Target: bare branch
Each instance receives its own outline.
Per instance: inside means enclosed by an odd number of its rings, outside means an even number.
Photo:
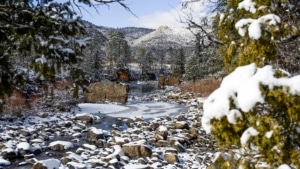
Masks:
[[[102,5],[106,5],[112,3],[117,3],[122,6],[122,7],[133,15],[138,18],[137,15],[134,14],[128,6],[128,5],[123,2],[124,1],[126,0],[95,0],[95,2],[100,4]],[[93,4],[92,6],[94,6]]]
[[[204,4],[207,1],[201,0],[185,0],[182,4],[183,9],[186,10],[191,10],[187,12],[182,13],[185,15],[178,18],[180,18],[180,22],[186,24],[188,28],[194,35],[198,37],[205,38],[209,41],[211,42],[219,45],[222,44],[217,38],[215,38],[211,30],[211,24],[208,19],[209,16],[201,17],[200,16],[195,19],[193,16],[193,12],[191,7],[192,3],[203,3],[203,6],[208,4]],[[215,3],[216,0],[211,0],[208,2],[212,3]],[[196,29],[197,30],[196,32],[192,31]]]

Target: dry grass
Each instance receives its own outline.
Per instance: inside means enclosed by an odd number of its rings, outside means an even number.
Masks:
[[[7,94],[4,98],[5,105],[4,106],[2,110],[2,112],[0,111],[0,116],[4,114],[1,114],[2,113],[4,113],[9,116],[14,117],[19,117],[23,115],[28,112],[32,112],[33,110],[34,109],[42,105],[44,103],[42,103],[45,97],[45,93],[42,88],[38,91],[40,93],[33,94],[27,97],[23,96],[21,92],[16,90],[9,96]],[[48,90],[51,90],[51,87],[60,93],[62,93],[67,90],[73,86],[73,82],[67,79],[65,79],[61,81],[57,81],[51,84]],[[60,99],[58,102],[62,102]],[[66,108],[69,105],[65,105]],[[25,114],[25,115],[29,115],[27,114]]]
[[[194,82],[190,81],[185,83],[183,83],[179,86],[181,91],[182,92],[189,92],[196,93],[203,97],[207,97],[208,96],[216,89],[220,86],[221,80],[215,79],[202,79],[204,80],[199,80]]]
[[[31,115],[29,114],[28,113],[29,112],[33,113],[29,110],[33,107],[31,106],[35,106],[35,102],[36,100],[41,98],[42,97],[38,95],[34,95],[30,96],[26,99],[19,91],[15,90],[10,97],[6,95],[4,98],[5,102],[5,104],[3,107],[2,112],[0,112],[0,118],[10,118],[17,117],[15,118],[21,117],[25,115]],[[23,114],[26,112],[27,114]]]

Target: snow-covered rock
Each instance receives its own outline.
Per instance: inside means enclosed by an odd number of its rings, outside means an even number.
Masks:
[[[51,148],[51,150],[56,151],[61,151],[70,149],[74,147],[73,143],[72,142],[64,141],[53,141],[55,142],[51,142],[49,145],[49,148]]]

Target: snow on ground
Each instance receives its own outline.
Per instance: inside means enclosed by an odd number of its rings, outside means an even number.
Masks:
[[[0,165],[2,166],[6,166],[11,164],[10,161],[6,160],[1,157],[0,158]]]
[[[102,104],[84,103],[77,105],[80,109],[75,111],[75,113],[99,113],[104,114],[108,116],[115,117],[121,117],[125,118],[132,117],[141,116],[145,119],[156,117],[168,116],[178,114],[182,112],[184,107],[177,104],[162,102],[141,102],[139,103],[125,105],[115,104]]]
[[[128,109],[130,108],[121,105],[113,104],[103,104],[85,103],[80,103],[82,104],[78,104],[78,108],[79,106],[80,110],[78,110],[74,113],[101,113],[105,114],[110,113],[123,111]]]

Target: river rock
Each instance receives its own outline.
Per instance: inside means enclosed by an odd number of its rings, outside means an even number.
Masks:
[[[177,121],[175,124],[175,128],[178,129],[188,129],[189,127],[189,126],[186,121]]]
[[[128,93],[129,89],[128,86],[121,83],[106,81],[101,81],[103,82],[98,82],[90,84],[86,89],[84,92],[84,94],[85,102],[89,102],[93,103],[102,102],[107,100],[115,102],[126,103],[128,97]]]
[[[30,136],[30,132],[28,130],[24,129],[21,129],[17,132],[19,132],[19,134],[25,137],[28,136]]]
[[[11,162],[0,157],[0,166],[6,166],[7,166],[11,164]],[[2,167],[0,167],[0,168],[1,168]]]
[[[92,142],[96,142],[100,139],[104,139],[104,134],[102,129],[98,129],[94,127],[90,127],[88,132],[87,135],[87,140]]]
[[[165,140],[158,140],[155,145],[158,147],[166,147],[170,144]]]
[[[122,150],[126,156],[130,157],[131,158],[135,158],[133,159],[139,158],[150,157],[152,155],[152,151],[151,148],[145,145],[141,144],[127,143],[129,144],[124,144],[122,148]]]
[[[198,130],[195,128],[190,128],[189,131],[190,135],[189,133],[189,138],[192,139],[196,139],[198,136]]]
[[[160,126],[155,130],[155,134],[160,136],[165,140],[166,139],[168,135],[168,131],[167,127],[166,127],[162,125]],[[158,136],[157,138],[159,138]]]
[[[15,150],[11,148],[7,148],[3,150],[2,150],[1,154],[4,159],[13,159],[18,157],[18,152]]]
[[[31,147],[29,143],[25,142],[21,142],[17,144],[17,149],[20,155],[23,156],[26,154],[30,153],[31,151]]]
[[[166,153],[164,156],[164,160],[168,162],[169,164],[173,164],[179,162],[179,158],[178,158],[177,154],[171,153]]]
[[[73,143],[72,142],[64,141],[54,141],[55,142],[51,142],[49,145],[49,148],[54,151],[62,151],[67,150],[74,147]]]
[[[61,163],[60,162],[58,159],[49,159],[45,160],[42,160],[37,162],[33,165],[31,169],[57,169],[59,168]]]
[[[79,120],[84,121],[90,123],[94,122],[93,121],[93,116],[91,114],[83,113],[81,114],[76,114],[75,120]]]

